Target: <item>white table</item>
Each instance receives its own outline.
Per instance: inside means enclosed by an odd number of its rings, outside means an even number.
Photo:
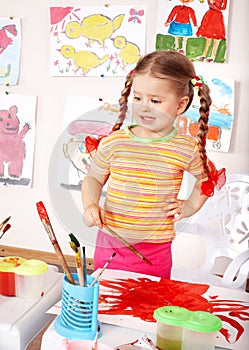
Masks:
[[[156,344],[156,327],[148,322],[141,320],[138,315],[134,314],[134,316],[124,314],[110,315],[104,312],[100,312],[98,318],[102,325],[102,335],[100,338],[100,342],[113,347],[116,347],[126,343],[130,343],[146,335]],[[116,292],[111,286],[107,293],[106,289],[106,285],[103,286],[102,293],[100,287],[100,292],[106,301],[106,305],[100,304],[99,309],[105,310],[105,307],[111,307],[113,302],[116,306],[115,292],[121,293],[128,289],[132,286],[133,292],[136,291],[136,282],[139,287],[137,293],[135,301],[139,295],[143,296],[140,292],[140,285],[143,281],[137,279],[146,277],[147,294],[151,290],[157,286],[153,284],[161,279],[157,277],[139,274],[127,271],[106,269],[100,279],[111,282],[117,282],[113,284],[117,287]],[[241,306],[246,307],[249,302],[249,294],[241,291],[232,290],[224,288],[209,286],[207,291],[202,296],[212,307],[212,297],[216,298],[214,303],[226,301],[230,304],[234,301],[235,305],[241,302]],[[57,333],[53,322],[44,333],[42,339],[41,350],[61,350],[62,339],[66,338]],[[227,349],[248,350],[248,340],[246,335],[249,334],[249,321],[243,320],[244,335],[240,337],[239,342],[234,346],[222,341],[219,344],[215,349]],[[47,312],[59,315],[61,312],[61,301]],[[228,329],[232,336],[231,340],[235,339],[236,333],[228,324]],[[179,288],[179,282],[176,281],[175,289]],[[122,288],[120,290],[120,285],[119,281],[121,281]],[[130,308],[134,308],[131,302]],[[110,298],[106,297],[109,293]],[[128,283],[124,283],[127,279]],[[99,272],[97,270],[94,274]],[[113,299],[110,297],[114,295]]]
[[[45,277],[45,281],[44,296],[38,299],[28,300],[17,297],[9,297],[0,295],[0,350],[24,350],[31,341],[52,318],[54,316],[45,312],[61,298],[62,284],[62,278],[63,274],[58,272],[57,268],[53,266],[49,266],[49,269]]]
[[[156,334],[146,333],[136,330],[118,326],[112,325],[102,324],[102,331],[103,331],[102,335],[99,339],[99,341],[107,345],[114,347],[133,341],[145,335],[146,334],[156,345]],[[54,321],[48,328],[44,334],[43,334],[41,346],[41,350],[61,350],[61,345],[64,338],[63,336],[59,335],[56,331],[54,327]],[[215,350],[224,350],[224,348],[216,347]]]

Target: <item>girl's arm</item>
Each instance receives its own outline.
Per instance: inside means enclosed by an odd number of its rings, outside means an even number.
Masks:
[[[165,201],[166,205],[166,206],[161,209],[164,210],[168,216],[170,216],[174,215],[175,217],[172,222],[175,222],[187,217],[189,217],[193,215],[201,209],[201,208],[209,197],[205,195],[201,194],[201,190],[200,187],[203,180],[202,178],[200,181],[197,181],[188,199],[186,200],[182,200],[175,198],[170,199]]]
[[[88,173],[84,179],[82,183],[82,200],[84,212],[83,215],[83,222],[88,226],[97,226],[101,228],[104,221],[104,210],[99,206],[99,202],[101,195],[103,186],[107,180],[108,176],[105,176],[95,173],[90,169]]]

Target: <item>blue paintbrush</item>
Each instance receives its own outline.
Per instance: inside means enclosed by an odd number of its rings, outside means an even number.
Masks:
[[[87,272],[86,259],[86,255],[85,248],[83,245],[82,249],[82,253],[83,265],[83,269],[84,283],[85,288],[87,285]]]

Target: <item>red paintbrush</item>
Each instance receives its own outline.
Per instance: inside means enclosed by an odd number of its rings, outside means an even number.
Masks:
[[[57,256],[60,262],[69,282],[72,284],[76,284],[75,283],[70,270],[65,259],[55,235],[49,218],[46,210],[44,205],[41,201],[37,203],[36,204],[38,213],[42,222],[51,242],[52,243]]]

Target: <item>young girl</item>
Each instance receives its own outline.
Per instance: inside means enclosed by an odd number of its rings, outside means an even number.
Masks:
[[[86,225],[99,227],[94,257],[94,269],[102,268],[115,250],[116,254],[108,268],[126,270],[169,278],[172,265],[171,244],[175,236],[174,223],[178,220],[191,216],[199,210],[213,191],[217,181],[220,188],[225,177],[224,172],[217,172],[213,164],[208,160],[205,148],[209,110],[211,103],[208,86],[197,77],[192,62],[182,54],[174,51],[155,51],[142,58],[133,71],[128,74],[120,100],[120,114],[111,134],[101,140],[89,171],[82,184],[83,214],[83,221]],[[185,112],[190,106],[194,93],[194,86],[198,86],[200,101],[200,112],[198,141],[189,136],[178,134],[173,125],[177,116]],[[183,201],[177,198],[180,189],[184,170],[196,176],[197,182],[188,200]],[[106,231],[105,225],[123,237],[147,259],[151,262],[151,267]],[[135,124],[121,129],[126,114],[128,99],[132,88],[133,92],[132,112]],[[108,179],[104,210],[100,207],[99,202],[102,189]]]

